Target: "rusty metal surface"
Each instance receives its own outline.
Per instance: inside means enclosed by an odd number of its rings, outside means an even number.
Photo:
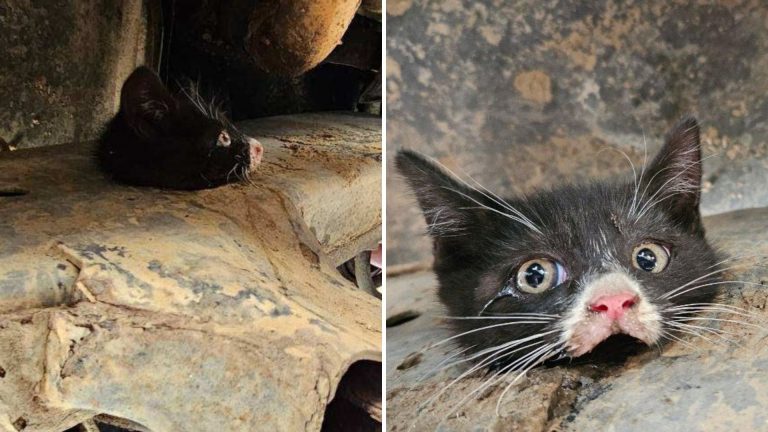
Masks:
[[[248,29],[244,42],[246,49],[260,66],[270,73],[297,76],[316,66],[327,57],[340,41],[358,9],[362,0],[269,0],[255,3],[252,10],[247,10],[249,17]]]
[[[116,112],[121,84],[137,65],[145,63],[146,17],[142,0],[126,0],[38,2],[30,0],[4,0],[0,5],[0,70],[0,141],[14,142],[20,148],[62,144],[70,142],[95,139],[101,131],[102,125]]]
[[[409,311],[417,313],[417,318],[387,330],[387,404],[388,430],[493,431],[523,430],[528,431],[583,431],[588,430],[673,432],[683,430],[765,430],[768,425],[765,406],[768,401],[768,344],[768,292],[766,288],[768,271],[768,209],[748,209],[709,217],[704,220],[709,238],[728,255],[745,257],[737,261],[728,279],[746,281],[744,285],[729,285],[723,289],[722,303],[747,309],[760,319],[747,320],[751,325],[740,325],[728,320],[742,320],[745,316],[725,315],[697,323],[722,331],[726,340],[721,340],[713,333],[705,333],[711,344],[700,338],[683,337],[683,343],[672,343],[663,350],[651,350],[617,366],[560,366],[533,370],[511,388],[500,404],[500,415],[496,416],[496,405],[513,376],[494,385],[472,398],[452,415],[448,416],[468,394],[484,383],[491,374],[475,373],[455,384],[432,404],[421,405],[466,370],[465,363],[444,369],[448,355],[456,355],[456,349],[448,344],[426,348],[450,336],[434,291],[436,282],[431,271],[388,279],[387,318]]]
[[[427,152],[457,172],[466,171],[496,193],[519,193],[571,180],[579,181],[629,171],[621,155],[605,148],[624,150],[636,164],[643,161],[645,137],[650,155],[659,147],[666,128],[684,112],[695,111],[702,123],[704,156],[717,155],[705,161],[704,213],[711,214],[737,209],[768,205],[768,193],[760,186],[768,182],[768,67],[768,9],[765,2],[750,0],[714,1],[665,1],[482,0],[394,0],[387,2],[387,49],[388,153],[403,147]],[[431,254],[427,239],[413,240],[424,228],[422,218],[402,182],[393,175],[387,177],[389,264],[419,261]]]
[[[0,196],[0,414],[0,430],[16,431],[22,422],[26,431],[60,431],[101,413],[127,419],[155,431],[264,430],[319,430],[324,409],[349,365],[361,359],[381,361],[380,301],[356,289],[334,269],[338,263],[373,245],[380,234],[380,119],[346,114],[317,114],[271,118],[238,125],[264,143],[267,155],[252,183],[190,193],[171,192],[114,185],[92,166],[89,143],[14,152],[0,156],[0,190],[12,188],[29,192],[18,196]]]

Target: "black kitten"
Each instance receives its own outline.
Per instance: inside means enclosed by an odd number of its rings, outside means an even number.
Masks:
[[[138,67],[128,78],[122,86],[120,109],[101,137],[97,153],[101,167],[119,181],[134,185],[186,190],[204,189],[221,185],[235,179],[244,179],[260,162],[264,150],[259,142],[242,134],[229,123],[223,115],[201,101],[195,90],[182,90],[182,95],[172,95],[153,72],[145,67]]]
[[[425,215],[434,246],[434,269],[439,281],[439,297],[453,317],[458,340],[475,359],[487,366],[502,364],[509,368],[526,368],[551,358],[584,356],[612,335],[624,335],[654,346],[690,328],[691,313],[713,300],[722,271],[717,254],[705,239],[699,208],[701,178],[702,174],[698,124],[694,118],[684,119],[670,132],[658,156],[629,183],[596,182],[588,185],[567,186],[504,200],[479,185],[471,186],[412,151],[399,152],[395,164],[413,189]]]

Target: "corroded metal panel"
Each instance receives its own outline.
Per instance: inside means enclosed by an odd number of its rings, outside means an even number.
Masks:
[[[325,408],[348,366],[359,359],[381,360],[380,301],[355,288],[335,270],[336,264],[373,245],[380,232],[380,119],[341,114],[291,116],[248,122],[239,126],[262,142],[266,150],[262,168],[249,183],[196,192],[168,192],[115,185],[93,168],[90,143],[14,152],[0,158],[0,189],[27,192],[21,195],[0,196],[0,365],[0,430],[16,430],[13,424],[21,418],[29,431],[60,431],[101,413],[134,421],[151,430],[319,430]]]

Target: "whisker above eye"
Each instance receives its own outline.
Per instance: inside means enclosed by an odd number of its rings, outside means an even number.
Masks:
[[[627,154],[627,153],[617,148],[606,146],[597,152],[596,155],[598,155],[604,151],[615,151],[621,154],[626,160],[629,164],[632,171],[633,180],[634,188],[634,193],[632,202],[630,208],[630,215],[634,212],[637,197],[637,193],[639,186],[636,169],[634,164],[631,159]]]
[[[472,197],[462,192],[452,188],[447,187],[443,187],[443,189],[453,192],[473,202],[479,206],[477,207],[466,207],[462,209],[482,209],[491,211],[508,218],[521,224],[525,226],[538,234],[542,234],[541,230],[526,218],[521,218],[517,216],[506,213],[488,206],[484,204]]]
[[[443,164],[434,158],[428,157],[431,162],[450,174],[455,179],[468,188],[479,193],[491,201],[505,209],[510,211],[517,217],[512,217],[512,215],[506,215],[514,220],[517,220],[521,223],[537,233],[542,234],[540,228],[521,212],[503,199],[489,190],[469,175],[466,175],[483,190],[474,187],[457,175]],[[493,210],[468,196],[450,188],[445,188],[462,195],[487,209]],[[499,212],[501,215],[506,213]]]
[[[520,211],[516,208],[481,184],[479,181],[475,180],[472,176],[465,172],[463,173],[482,190],[480,190],[475,187],[469,186],[493,202],[505,209],[510,211],[518,217],[525,221],[529,224],[536,227],[534,223]]]
[[[632,204],[630,210],[630,214],[635,214],[637,210],[637,205],[639,204],[639,200],[642,198],[639,194],[639,189],[642,184],[644,175],[645,174],[648,160],[648,153],[646,136],[644,130],[642,130],[644,153],[643,162],[639,179],[635,181],[635,191],[634,189]]]
[[[704,161],[713,157],[720,156],[719,154],[714,154],[690,163],[686,164],[681,171],[661,185],[655,193],[645,200],[645,203],[640,207],[639,212],[635,212],[634,216],[636,221],[649,211],[653,206],[678,193],[689,192],[693,189],[694,186],[688,187],[681,189],[664,189],[670,182],[674,181],[693,167],[702,166]],[[677,169],[681,167],[671,166],[660,170],[653,175],[648,181],[643,191],[642,195],[646,194],[649,186],[650,186],[656,176],[666,170]],[[663,192],[663,195],[657,199],[657,195]],[[669,191],[676,192],[665,196]]]

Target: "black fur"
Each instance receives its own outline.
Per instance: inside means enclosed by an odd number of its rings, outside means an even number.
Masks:
[[[187,95],[172,95],[153,72],[145,67],[139,67],[131,74],[122,87],[120,110],[108,125],[100,140],[97,152],[97,158],[103,170],[119,181],[133,185],[185,190],[192,190],[214,187],[246,175],[251,156],[247,138],[236,130],[226,119],[214,112],[207,112],[195,105]],[[231,138],[230,147],[217,146],[218,136],[225,129]]]
[[[635,182],[598,182],[582,185],[568,185],[505,200],[541,229],[541,234],[494,211],[482,207],[478,203],[500,212],[510,213],[490,193],[463,183],[419,154],[411,151],[400,151],[396,157],[396,165],[411,187],[424,213],[434,245],[434,269],[439,282],[439,298],[452,317],[476,317],[480,314],[495,314],[529,312],[562,315],[570,307],[584,275],[603,270],[603,259],[608,251],[641,284],[650,299],[717,269],[718,255],[706,241],[699,211],[701,172],[699,129],[695,119],[687,118],[674,127],[661,150],[645,171],[639,189],[642,202],[655,198],[661,201],[636,220],[630,213],[635,192]],[[541,294],[529,294],[516,289],[512,280],[520,265],[529,259],[542,256],[554,259],[566,266],[569,276],[565,282]],[[459,337],[460,345],[477,351],[553,328],[549,325],[529,324],[508,326],[479,331]],[[662,273],[654,274],[635,269],[631,263],[633,247],[648,239],[668,246],[671,251],[670,263]],[[716,293],[716,285],[692,291],[671,300],[675,304],[710,302]],[[457,334],[495,323],[483,320],[451,320]],[[656,305],[661,308],[670,304],[656,299]],[[600,239],[603,234],[607,237],[607,251]],[[554,334],[546,339],[553,342],[560,335]],[[716,275],[705,280],[716,281],[720,277]],[[510,357],[517,357],[529,351],[525,350]]]

